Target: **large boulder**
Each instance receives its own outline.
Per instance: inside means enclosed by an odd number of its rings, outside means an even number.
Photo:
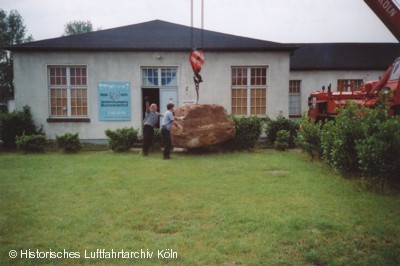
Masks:
[[[187,148],[189,149],[205,147],[224,142],[235,137],[235,123],[228,118],[222,106],[213,104],[188,104],[174,110],[175,119],[171,131],[172,144],[174,147]]]

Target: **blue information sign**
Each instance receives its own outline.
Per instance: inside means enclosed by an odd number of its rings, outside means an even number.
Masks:
[[[99,119],[102,121],[118,121],[131,120],[131,115],[130,92],[130,82],[98,82],[98,93],[99,97],[98,101],[99,107]]]

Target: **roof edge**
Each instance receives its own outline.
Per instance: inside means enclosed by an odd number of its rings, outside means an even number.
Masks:
[[[193,48],[187,47],[176,48],[154,47],[139,48],[131,47],[121,47],[117,48],[109,47],[98,47],[94,48],[90,47],[13,47],[7,46],[9,47],[1,47],[1,49],[6,50],[13,52],[153,52],[157,51],[172,52],[189,52],[193,50]],[[292,52],[300,47],[288,46],[284,46],[282,47],[238,47],[234,48],[226,47],[209,47],[211,48],[204,47],[203,49],[206,51],[231,52],[264,52],[273,51]]]
[[[306,67],[290,67],[290,71],[336,71],[351,70],[355,71],[358,70],[362,71],[369,70],[375,71],[374,70],[378,71],[387,70],[387,67],[381,67],[383,68],[375,67],[370,68],[364,67],[345,67],[341,68],[335,67],[331,68],[327,67],[319,67],[321,68],[313,67],[308,68]]]

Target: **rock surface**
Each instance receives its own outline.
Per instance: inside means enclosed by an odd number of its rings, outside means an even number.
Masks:
[[[212,104],[190,104],[174,109],[175,119],[171,131],[172,144],[174,147],[187,148],[191,149],[205,147],[224,142],[235,137],[235,123],[226,116],[223,106]]]

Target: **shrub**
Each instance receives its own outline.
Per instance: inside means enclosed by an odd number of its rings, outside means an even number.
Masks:
[[[388,117],[387,112],[387,106],[384,102],[374,108],[360,108],[356,105],[349,102],[347,108],[340,109],[338,114],[335,119],[324,124],[314,124],[310,123],[303,117],[301,122],[302,128],[298,133],[296,141],[298,145],[309,153],[316,149],[321,154],[323,159],[327,164],[345,175],[357,173],[360,179],[373,182],[379,185],[379,189],[384,192],[388,187],[400,188],[400,116],[394,117]]]
[[[239,118],[235,117],[231,117],[235,123],[236,133],[233,143],[234,149],[240,150],[249,149],[253,149],[256,145],[262,132],[262,124],[261,119],[256,116],[250,116],[248,117],[241,117]]]
[[[320,139],[322,155],[322,158],[326,164],[327,163],[329,166],[333,166],[332,161],[333,138],[332,137],[337,129],[333,120],[329,121],[322,125],[324,126],[320,132]]]
[[[368,118],[364,120],[364,130],[370,134],[365,134],[366,137],[357,141],[356,146],[357,156],[360,169],[366,177],[371,178],[375,182],[379,184],[382,192],[388,187],[398,185],[400,184],[400,118],[398,117],[382,119],[382,115],[376,110],[372,110],[368,112]],[[371,119],[371,116],[375,118],[380,117],[380,119]]]
[[[288,131],[284,130],[279,130],[277,133],[276,139],[274,143],[273,142],[275,149],[284,151],[289,146],[290,134]]]
[[[305,113],[300,121],[300,126],[295,139],[295,144],[308,154],[312,159],[317,158],[322,158],[321,138],[322,122],[315,123],[309,120]]]
[[[117,129],[113,131],[109,129],[106,130],[105,133],[109,140],[109,146],[113,151],[120,152],[124,152],[129,150],[138,139],[138,130],[134,129],[132,127],[130,128],[123,128]]]
[[[358,168],[358,164],[356,148],[356,140],[364,138],[364,132],[361,125],[362,113],[357,105],[349,103],[348,108],[340,108],[340,115],[337,115],[334,122],[328,122],[323,131],[322,142],[324,158],[328,164],[343,174],[357,172]]]
[[[25,152],[42,152],[44,151],[44,147],[46,143],[46,138],[44,135],[40,134],[36,134],[32,135],[27,135],[17,136],[16,139],[17,148]]]
[[[65,151],[66,152],[77,152],[81,150],[82,149],[82,145],[79,139],[79,133],[74,134],[70,133],[64,133],[66,134],[60,136],[56,136],[56,141],[59,147]]]
[[[0,138],[3,142],[3,146],[6,148],[16,148],[16,138],[17,136],[37,134],[43,134],[42,129],[39,129],[35,126],[29,106],[24,106],[22,111],[16,111],[9,113],[0,113]]]
[[[162,131],[158,128],[154,128],[154,134],[153,141],[151,149],[154,150],[160,150],[163,145],[162,137],[161,132]]]
[[[274,143],[277,137],[277,132],[281,130],[289,131],[290,135],[289,142],[289,147],[295,147],[295,138],[297,135],[297,131],[299,127],[298,125],[295,121],[285,118],[282,113],[280,113],[277,118],[276,120],[271,120],[267,122],[266,132],[268,140],[271,142],[269,143]]]

